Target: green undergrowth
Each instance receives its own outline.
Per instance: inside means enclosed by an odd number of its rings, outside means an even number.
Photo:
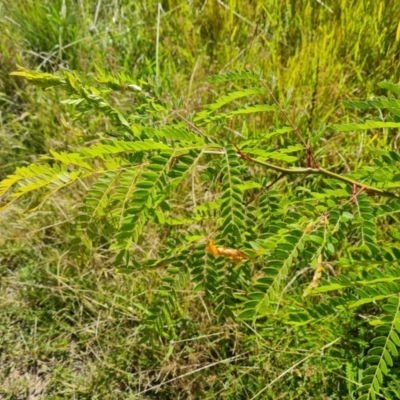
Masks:
[[[0,1],[0,179],[20,168],[21,183],[0,219],[0,393],[2,399],[58,398],[97,399],[209,399],[398,398],[398,336],[398,199],[390,197],[398,186],[398,148],[399,100],[398,77],[400,3],[393,1],[238,1],[146,2],[130,1]],[[289,168],[307,168],[307,152],[299,136],[309,143],[319,167],[337,175],[287,174]],[[210,237],[217,246],[242,251],[251,258],[232,262],[205,251]],[[18,66],[51,74],[43,76],[21,69],[18,76],[9,76]],[[372,187],[365,190],[347,184],[342,177]],[[126,208],[128,196],[140,200]],[[323,264],[322,278],[314,273]],[[43,170],[28,169],[33,162]],[[260,162],[247,162],[242,154]],[[7,192],[12,182],[0,187]]]

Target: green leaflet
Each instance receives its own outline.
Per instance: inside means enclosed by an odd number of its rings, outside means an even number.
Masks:
[[[343,101],[343,105],[347,108],[352,109],[368,109],[372,108],[385,109],[389,109],[393,110],[396,109],[400,109],[400,100],[394,99],[388,99],[382,98],[384,99],[377,99],[365,101]]]
[[[212,210],[219,209],[221,206],[221,200],[215,200],[217,201],[204,203],[200,205],[195,207],[194,210],[196,213],[205,212]]]
[[[249,148],[245,150],[247,154],[259,156],[262,161],[265,161],[271,159],[283,161],[288,163],[292,163],[297,161],[298,157],[289,155],[287,154],[294,152],[303,150],[303,145],[297,145],[295,146],[291,146],[287,148],[283,148],[278,150],[265,150],[257,148]]]
[[[369,120],[364,123],[357,123],[341,124],[343,125],[336,124],[332,125],[332,129],[333,129],[340,132],[348,132],[362,130],[374,129],[393,128],[399,128],[400,126],[400,122],[393,122],[375,121]]]
[[[241,241],[241,235],[240,233],[243,228],[245,229],[244,222],[244,209],[242,201],[242,192],[235,186],[240,182],[239,177],[240,174],[238,168],[240,164],[236,155],[236,150],[231,146],[226,147],[223,183],[223,191],[221,195],[221,216],[223,219],[220,229],[220,236],[226,240],[232,240],[233,243],[239,244]]]
[[[230,103],[241,98],[246,97],[251,95],[264,94],[266,93],[266,90],[262,88],[249,88],[238,91],[235,91],[221,97],[214,103],[208,105],[206,110],[198,113],[194,119],[194,122],[200,122],[208,116],[209,114],[225,105]]]
[[[347,282],[342,283],[338,282],[327,284],[317,288],[313,292],[314,294],[330,292],[331,291],[342,290],[347,288],[350,286],[358,285],[361,286],[366,287],[370,286],[373,287],[381,283],[400,282],[400,277],[387,277],[383,278],[379,278],[368,280],[358,280],[354,282],[347,283]]]
[[[242,115],[260,112],[278,111],[278,107],[275,105],[257,105],[255,106],[250,106],[245,108],[234,110],[229,113],[233,116],[238,115]]]
[[[385,81],[383,82],[378,83],[378,86],[382,88],[386,89],[393,92],[398,95],[400,95],[400,88],[399,86],[395,84],[390,82]]]
[[[107,144],[98,144],[85,149],[80,150],[79,154],[85,157],[91,158],[107,154],[115,154],[132,151],[138,152],[139,151],[162,150],[170,150],[170,147],[162,143],[157,142],[150,140],[141,141],[133,142],[119,141],[116,140],[105,143]]]
[[[356,390],[361,394],[360,398],[366,399],[376,397],[379,393],[384,381],[383,377],[389,375],[390,368],[394,365],[393,358],[398,356],[398,346],[399,342],[397,333],[399,328],[400,314],[399,307],[400,303],[398,295],[390,300],[390,305],[386,308],[391,311],[382,317],[380,323],[375,324],[376,337],[371,340],[371,346],[364,360],[367,366],[363,372],[362,385]]]
[[[52,150],[50,150],[50,152],[54,159],[63,163],[64,164],[68,165],[70,164],[75,165],[89,170],[93,170],[92,169],[91,165],[84,161],[84,160],[82,156],[76,153],[57,152]],[[48,157],[43,157],[43,159],[50,158]]]
[[[110,117],[116,126],[121,126],[130,131],[130,128],[127,120],[123,113],[110,105],[103,96],[105,93],[92,86],[84,85],[76,72],[61,71],[57,74],[52,74],[44,73],[28,70],[22,67],[18,67],[18,71],[10,73],[14,76],[19,76],[26,79],[29,82],[39,87],[48,88],[63,85],[61,86],[71,93],[71,98],[67,101],[69,101],[82,103],[83,99],[89,107],[102,111],[106,115]]]
[[[9,74],[12,76],[17,76],[26,79],[30,83],[36,86],[43,88],[48,88],[56,86],[63,85],[66,83],[61,72],[59,75],[40,72],[35,71],[26,69],[23,67],[17,65],[18,71],[12,72]]]
[[[0,183],[0,196],[5,194],[9,189],[18,183],[19,184],[11,195],[12,197],[17,198],[24,194],[46,186],[54,190],[55,187],[60,188],[75,181],[80,176],[84,174],[79,171],[68,172],[65,167],[60,167],[57,165],[51,166],[47,164],[40,165],[38,164],[33,164],[29,166],[17,168],[14,175],[10,175],[2,181]]]
[[[10,175],[0,182],[0,196],[4,196],[2,205],[0,211],[7,209],[15,200],[25,195],[34,193],[36,196],[32,197],[33,201],[28,210],[32,212],[42,205],[47,199],[61,189],[79,180],[92,174],[86,170],[67,171],[66,167],[63,164],[61,167],[57,165],[51,166],[47,164],[42,165],[32,164],[30,166],[17,168],[15,174]]]
[[[244,191],[254,189],[261,189],[262,187],[263,186],[259,183],[254,181],[248,181],[243,184],[237,184],[236,187],[240,189],[238,190]]]

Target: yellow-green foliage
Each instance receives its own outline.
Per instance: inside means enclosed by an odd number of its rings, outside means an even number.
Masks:
[[[29,398],[36,389],[45,398],[259,398],[398,398],[399,292],[399,195],[400,157],[397,146],[400,108],[398,74],[400,2],[395,1],[237,0],[179,1],[0,1],[0,107],[0,193],[2,204],[0,239],[0,299],[4,305],[0,314],[0,398]]]

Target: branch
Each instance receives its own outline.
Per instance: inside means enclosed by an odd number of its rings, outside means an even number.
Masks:
[[[299,139],[307,153],[307,167],[310,168],[311,166],[311,159],[313,162],[315,167],[319,167],[317,161],[312,153],[310,143],[306,143],[301,134],[297,126],[291,120],[286,112],[280,104],[278,100],[273,93],[273,92],[263,79],[259,79],[261,84],[267,91],[279,109],[280,112],[288,122]]]
[[[392,192],[371,186],[365,184],[357,181],[353,179],[333,172],[320,167],[316,168],[304,168],[302,167],[286,168],[278,166],[253,158],[248,155],[244,154],[243,152],[237,145],[233,144],[237,150],[239,157],[250,162],[261,165],[273,170],[278,171],[284,174],[288,174],[321,175],[327,176],[332,178],[361,188],[369,194],[376,194],[381,196],[395,198],[400,199],[400,195]]]

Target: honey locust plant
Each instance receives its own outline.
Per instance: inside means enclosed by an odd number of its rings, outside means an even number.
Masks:
[[[249,323],[267,318],[282,307],[288,307],[282,315],[283,322],[294,326],[317,324],[340,319],[340,315],[353,316],[367,305],[376,305],[375,312],[365,316],[365,323],[374,330],[361,361],[362,373],[357,390],[361,399],[374,398],[396,375],[392,368],[400,345],[400,269],[399,265],[400,153],[390,149],[368,149],[365,162],[350,170],[342,163],[326,165],[332,157],[325,154],[329,138],[358,131],[398,129],[400,125],[400,87],[384,81],[378,85],[389,92],[389,96],[366,101],[347,101],[345,107],[362,110],[375,109],[381,111],[377,119],[332,126],[304,134],[292,121],[260,74],[245,71],[210,77],[210,82],[216,89],[228,88],[228,92],[192,115],[185,115],[161,101],[156,87],[144,83],[141,88],[124,75],[115,76],[99,71],[93,87],[75,73],[64,71],[57,74],[40,73],[20,68],[13,74],[45,89],[56,87],[64,89],[77,119],[94,112],[106,117],[112,126],[96,143],[67,152],[53,151],[36,163],[18,169],[0,183],[3,210],[21,198],[30,198],[27,212],[39,207],[59,190],[79,181],[87,188],[71,231],[71,250],[82,258],[99,250],[100,240],[121,271],[157,269],[163,273],[163,282],[153,300],[152,308],[143,313],[142,336],[145,341],[155,337],[173,338],[175,333],[172,321],[180,312],[177,290],[189,280],[193,291],[198,292],[213,305],[215,314],[221,319],[229,317]],[[145,249],[157,230],[160,242],[156,258],[139,257],[132,250],[139,242]],[[117,94],[130,101],[129,107],[115,108],[113,100]],[[295,288],[296,301],[286,302],[287,291]],[[314,301],[303,307],[304,296],[314,296]],[[242,124],[248,118],[252,127]]]

